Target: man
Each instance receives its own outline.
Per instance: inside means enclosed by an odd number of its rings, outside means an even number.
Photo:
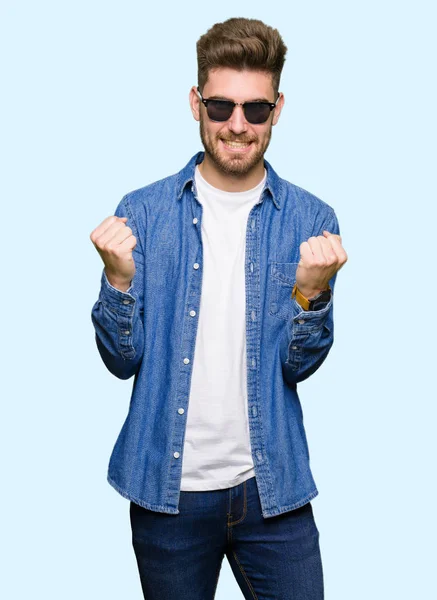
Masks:
[[[297,384],[314,373],[324,361],[333,343],[333,292],[337,272],[347,259],[334,210],[319,198],[279,177],[264,157],[284,104],[284,95],[277,91],[287,50],[278,32],[258,20],[238,18],[214,25],[198,42],[198,85],[190,89],[189,100],[193,116],[199,123],[204,152],[197,153],[180,172],[125,195],[113,215],[105,219],[90,235],[104,263],[100,293],[92,311],[98,349],[107,368],[121,380],[135,376],[129,410],[110,459],[107,481],[130,502],[132,538],[144,596],[150,600],[208,600],[214,597],[223,556],[227,557],[245,598],[323,599],[323,576],[318,533],[310,500],[319,494],[312,476]]]

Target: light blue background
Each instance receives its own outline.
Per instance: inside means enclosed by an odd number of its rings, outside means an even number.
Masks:
[[[106,483],[107,461],[128,409],[132,380],[119,381],[105,369],[96,349],[90,314],[98,295],[102,263],[88,235],[113,210],[125,193],[178,171],[201,146],[197,126],[189,110],[188,91],[197,81],[195,42],[213,23],[234,16],[256,17],[279,29],[289,49],[280,87],[286,103],[266,157],[281,176],[317,195],[336,209],[349,261],[339,273],[336,290],[334,347],[321,369],[299,387],[310,449],[312,469],[320,494],[313,502],[322,552],[327,600],[369,600],[431,598],[435,592],[435,447],[436,395],[435,390],[436,166],[435,13],[430,2],[280,2],[240,1],[166,3],[40,0],[2,3],[0,11],[1,78],[2,318],[2,354],[1,479],[2,597],[8,600],[35,598],[47,600],[142,598],[130,534],[127,502]],[[225,559],[219,581],[216,599],[243,598]]]

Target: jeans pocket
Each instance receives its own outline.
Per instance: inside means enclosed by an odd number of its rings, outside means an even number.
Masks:
[[[295,262],[291,263],[270,262],[269,265],[269,275],[268,279],[269,293],[268,303],[269,307],[269,314],[283,320],[287,320],[291,319],[294,313],[293,300],[291,297],[292,290],[296,282],[296,271],[299,264]]]

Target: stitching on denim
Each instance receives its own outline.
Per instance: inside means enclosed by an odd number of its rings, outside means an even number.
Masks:
[[[115,316],[118,316],[119,313],[108,303],[105,301],[107,300],[99,299],[99,302],[110,312]]]
[[[231,493],[231,487],[229,490],[229,505],[227,515],[227,539],[229,544],[231,544],[231,537],[230,533],[231,531],[231,527],[229,526],[231,517]]]
[[[279,270],[275,271],[272,267],[271,272],[271,277],[276,280],[285,285],[283,286],[287,288],[293,288],[293,287],[296,282],[295,276],[294,278],[292,278],[287,276],[282,273]],[[272,265],[280,264],[282,263],[272,262]],[[299,263],[284,263],[287,264],[295,264],[297,265]]]
[[[228,527],[235,525],[241,522],[245,519],[247,512],[247,502],[246,485],[246,481],[244,481],[243,486],[244,503],[243,504],[243,513],[241,517],[236,521],[228,522]]]
[[[263,421],[261,413],[261,406],[258,400],[260,397],[260,381],[259,368],[257,368],[255,373],[250,377],[254,379],[254,386],[256,389],[255,401],[257,401],[259,418],[258,420],[259,434],[259,438],[263,455],[263,467],[266,471],[266,482],[272,490],[273,484],[270,474],[270,466],[264,440],[265,440]],[[261,242],[259,233],[260,213],[261,208],[257,208],[259,204],[258,202],[250,211],[247,223],[249,223],[249,218],[255,218],[256,222],[256,233],[253,233],[251,228],[248,229],[249,233],[246,233],[246,238],[245,247],[247,252],[250,243],[253,239],[253,253],[258,265],[261,265]],[[258,291],[256,298],[256,306],[259,307],[260,315],[262,314],[261,303],[260,271],[259,267],[256,271],[256,285],[255,287]],[[257,319],[256,349],[256,356],[261,357],[261,319]],[[246,298],[248,298],[251,291],[251,278],[245,277],[245,286]],[[273,504],[276,505],[276,497],[273,491],[270,491],[268,495]],[[246,328],[249,320],[248,314],[246,314]],[[252,431],[252,425],[249,426]]]
[[[303,498],[303,500],[297,502],[291,505],[282,506],[280,509],[275,511],[272,509],[265,511],[265,515],[273,517],[284,513],[300,507],[317,496],[319,493],[316,487],[313,492]]]
[[[107,476],[107,480],[110,485],[122,496],[127,499],[144,508],[157,512],[161,512],[165,514],[179,514],[178,508],[176,506],[175,508],[171,507],[167,504],[164,505],[148,503],[133,495],[129,492],[120,487],[111,476],[108,470]],[[108,468],[111,469],[111,463]]]
[[[293,307],[290,301],[289,306],[283,305],[281,310],[281,304],[279,301],[280,287],[286,288],[289,292],[290,300],[291,298],[291,290],[295,282],[288,281],[284,282],[284,280],[277,276],[274,271],[274,265],[278,263],[270,263],[270,268],[268,272],[267,279],[268,310],[269,314],[282,321],[288,321],[292,318],[293,312]],[[272,298],[278,309],[276,313],[272,312],[270,298]]]
[[[135,348],[132,343],[133,341],[133,336],[132,331],[133,329],[132,318],[129,324],[131,334],[127,335],[122,335],[122,330],[120,326],[118,328],[118,333],[117,337],[118,347],[119,352],[123,358],[131,359],[135,354]]]
[[[127,323],[126,327],[129,327],[130,331],[132,332],[133,328],[133,320],[134,315],[121,314],[117,312],[108,304],[103,300],[99,300],[104,307],[107,310],[114,315],[117,326],[117,349],[122,358],[127,359],[132,359],[135,355],[135,348],[132,343],[133,341],[133,335],[132,333],[129,336],[123,336],[128,342],[123,344],[121,336],[122,327],[122,323],[120,323],[120,319],[126,319]],[[125,326],[123,330],[126,330]]]
[[[236,555],[234,550],[232,550],[233,555],[236,561],[245,580],[251,592],[254,599],[258,600],[258,598],[246,574],[243,568]]]
[[[125,207],[128,218],[131,222],[130,228],[137,241],[137,244],[140,249],[142,254],[144,255],[144,251],[141,240],[139,235],[138,228],[133,212],[130,201],[130,194],[126,194],[122,199],[122,204],[124,200]],[[145,212],[145,229],[147,226],[147,218]]]
[[[252,595],[255,600],[258,600],[258,598],[253,587],[238,558],[236,554],[234,549],[232,549],[232,553],[235,560],[247,584]],[[230,533],[231,537],[231,544],[232,542],[232,528],[229,528]]]

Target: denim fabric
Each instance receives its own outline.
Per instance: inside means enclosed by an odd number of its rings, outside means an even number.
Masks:
[[[180,172],[125,195],[117,206],[115,215],[128,217],[127,222],[137,239],[134,255],[136,273],[127,293],[110,286],[103,269],[99,297],[92,309],[97,347],[108,370],[120,379],[134,378],[129,410],[116,442],[109,462],[108,481],[122,496],[149,510],[179,515],[180,485],[186,422],[202,285],[203,256],[201,230],[202,206],[197,199],[194,176],[195,165],[203,160],[204,152],[197,152]],[[247,389],[250,440],[263,517],[267,518],[301,507],[318,494],[310,467],[310,460],[297,384],[315,372],[325,360],[333,342],[333,300],[336,275],[329,281],[333,294],[331,300],[318,311],[306,311],[291,297],[302,242],[327,230],[339,234],[339,226],[333,209],[319,198],[279,177],[266,160],[267,177],[259,202],[252,207],[247,220],[245,264],[246,302]]]
[[[154,512],[130,502],[130,515],[133,546],[138,566],[143,595],[149,600],[211,600],[215,597],[223,556],[227,558],[244,597],[249,600],[324,600],[323,572],[318,531],[310,502],[295,510],[267,519],[263,518],[255,476],[246,481],[232,488],[200,492],[182,491],[179,504],[180,512],[178,516]]]

